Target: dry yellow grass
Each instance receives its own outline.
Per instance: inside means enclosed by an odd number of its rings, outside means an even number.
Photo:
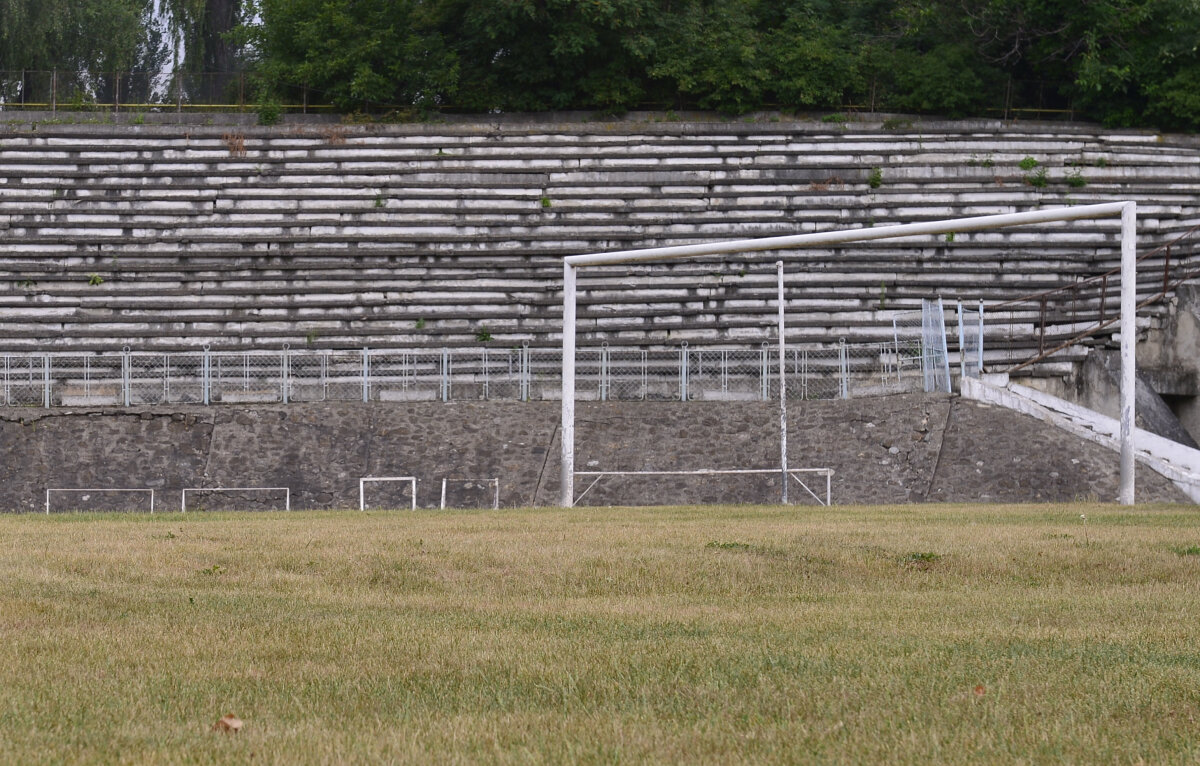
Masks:
[[[1200,757],[1200,517],[1188,508],[942,506],[795,510],[750,507],[433,512],[0,517],[0,762],[142,763],[533,762],[1078,762],[1193,762]],[[214,733],[212,723],[229,712],[246,722],[239,734]]]

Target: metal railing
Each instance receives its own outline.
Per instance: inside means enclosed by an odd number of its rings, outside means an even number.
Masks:
[[[1115,332],[1120,318],[1120,268],[1113,268],[1102,273],[1078,280],[1070,284],[987,306],[987,321],[993,348],[1010,348],[1012,358],[1007,361],[1009,373],[1019,371],[1084,342],[1096,342],[1098,337]],[[1167,243],[1139,255],[1137,261],[1138,283],[1138,309],[1164,302],[1182,282],[1200,277],[1200,224],[1190,228]]]
[[[281,351],[148,353],[134,352],[0,354],[0,407],[123,407],[168,405],[267,404],[332,401],[385,401],[548,400],[561,398],[561,350],[543,348],[296,350],[284,347]],[[686,345],[655,349],[592,347],[577,349],[577,399],[602,401],[766,401],[779,398],[779,355],[774,344],[735,348],[693,347]],[[791,399],[827,399],[925,389],[924,350],[910,338],[898,342],[850,344],[842,342],[820,347],[787,347],[783,358],[787,392]]]
[[[264,104],[256,100],[259,94],[254,71],[188,72],[53,69],[49,70],[0,70],[0,110],[21,109],[55,111],[183,111],[193,110],[256,111],[265,107],[291,112],[337,112],[327,93],[299,82],[281,86],[282,103]],[[998,93],[991,105],[982,108],[980,113],[1005,119],[1074,120],[1078,114],[1071,105],[1047,96],[1047,85],[1052,93],[1054,82],[1009,79],[1002,97]],[[865,93],[836,107],[833,117],[896,111],[873,83]],[[365,99],[358,108],[367,113],[412,110],[412,104],[378,102]],[[698,104],[674,101],[638,104],[638,109],[664,111],[699,108]],[[443,104],[435,109],[452,112],[461,109],[453,104]],[[775,108],[779,105],[763,104],[762,108]]]

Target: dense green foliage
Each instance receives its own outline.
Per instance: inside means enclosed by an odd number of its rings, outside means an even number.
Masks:
[[[505,111],[581,108],[620,111],[641,106],[710,108],[735,113],[761,108],[837,108],[849,104],[877,110],[938,113],[953,116],[994,113],[1006,106],[1068,109],[1111,124],[1193,129],[1200,125],[1200,2],[1190,0],[541,0],[261,0],[261,22],[255,29],[263,72],[276,87],[301,84],[324,92],[343,109],[432,106]]]
[[[1061,109],[1114,125],[1151,125],[1175,129],[1200,128],[1200,0],[159,0],[0,0],[0,70],[64,68],[157,70],[172,62],[178,71],[228,71],[249,62],[271,99],[288,100],[302,88],[346,111],[445,108],[472,111],[531,111],[573,108],[618,112],[639,107],[715,109],[732,114],[763,108],[793,109],[858,107],[878,111],[995,116],[1006,108]]]

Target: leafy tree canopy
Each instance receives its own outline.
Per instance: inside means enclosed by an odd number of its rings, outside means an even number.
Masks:
[[[1114,125],[1149,125],[1193,131],[1200,126],[1200,0],[0,0],[0,70],[162,68],[166,61],[180,71],[227,71],[249,64],[273,98],[289,100],[303,88],[347,111],[446,108],[470,111],[515,111],[700,107],[734,113],[763,108],[802,109],[859,106],[879,111],[911,111],[959,116],[999,114],[1004,107],[1060,108]]]

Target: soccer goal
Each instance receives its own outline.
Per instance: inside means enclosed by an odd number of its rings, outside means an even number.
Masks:
[[[411,510],[415,511],[417,507],[416,493],[417,483],[417,478],[414,476],[395,476],[391,477],[362,477],[359,481],[359,490],[360,510],[367,510],[365,487],[367,483],[392,483],[407,484],[409,488],[411,506]]]
[[[498,477],[483,479],[467,479],[443,478],[441,488],[440,509],[447,509],[447,492],[448,486],[458,487],[469,495],[482,498],[487,497],[490,501],[490,508],[499,509],[499,481]],[[485,507],[481,504],[456,505],[452,507]]]
[[[1044,223],[1113,218],[1120,218],[1121,284],[1120,356],[1121,360],[1120,412],[1120,504],[1132,505],[1134,497],[1134,457],[1133,446],[1136,310],[1136,203],[1130,200],[1106,203],[1037,210],[1027,212],[947,219],[936,221],[783,236],[566,256],[564,260],[560,506],[571,507],[575,499],[575,420],[577,271],[586,268],[617,264],[661,262],[715,255],[788,250],[911,237],[924,237]],[[787,472],[785,399],[781,379],[780,471]],[[779,305],[781,328],[784,307],[781,287]],[[779,338],[779,351],[782,363],[784,340],[782,331]]]

